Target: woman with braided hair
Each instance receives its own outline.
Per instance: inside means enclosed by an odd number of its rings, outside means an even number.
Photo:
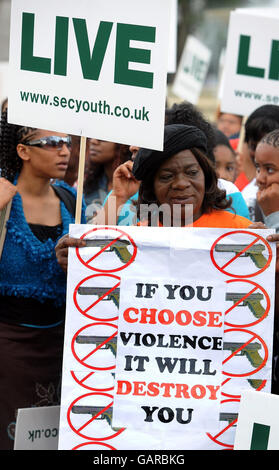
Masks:
[[[7,120],[7,113],[3,112],[1,120],[0,137],[0,163],[2,182],[14,187],[14,192],[0,264],[0,399],[0,449],[5,450],[12,449],[17,408],[54,405],[59,403],[65,309],[66,277],[56,260],[55,247],[58,239],[69,231],[69,223],[74,223],[74,215],[68,208],[65,196],[61,197],[61,189],[75,199],[75,190],[61,181],[52,185],[52,181],[63,179],[70,158],[71,138],[65,134],[9,124]],[[81,219],[85,224],[84,206]]]

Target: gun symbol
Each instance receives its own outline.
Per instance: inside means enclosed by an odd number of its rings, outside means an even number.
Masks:
[[[219,418],[220,421],[228,421],[229,423],[230,424],[238,418],[238,414],[236,413],[228,413],[222,412],[224,413],[220,413]],[[236,423],[235,423],[231,426],[236,426]]]
[[[104,343],[104,341],[108,338],[104,336],[96,336],[78,335],[76,338],[76,343],[81,344],[95,344],[97,347],[101,345],[100,349],[110,349],[112,353],[116,356],[117,346],[117,338],[115,337],[111,338],[108,342]]]
[[[106,247],[109,247],[103,251],[108,252],[115,252],[118,257],[121,261],[122,263],[126,263],[130,260],[132,256],[129,251],[127,247],[132,244],[127,240],[119,239],[114,242],[114,239],[110,238],[106,238],[102,239],[85,239],[86,245],[88,247],[100,247],[100,249],[102,249]]]
[[[240,257],[245,257],[250,256],[252,260],[258,268],[262,268],[266,265],[267,261],[267,260],[262,253],[265,249],[265,246],[261,244],[253,245],[249,248],[247,250],[247,245],[241,244],[237,245],[233,245],[217,244],[214,249],[218,252],[233,252],[237,254],[241,252]]]
[[[88,287],[84,286],[86,287],[79,287],[78,290],[78,294],[83,295],[97,295],[100,300],[100,297],[107,293],[110,289],[109,287]],[[108,301],[112,300],[117,307],[118,309],[119,307],[119,302],[120,290],[119,288],[115,288],[111,293],[101,300]]]
[[[109,407],[105,412],[101,413],[100,412],[105,408],[101,406],[84,406],[74,405],[72,408],[72,412],[75,414],[90,414],[93,419],[96,415],[98,417],[94,418],[97,420],[101,420],[106,419],[112,430],[117,431],[121,429],[122,428],[115,428],[111,426],[113,408]]]
[[[235,356],[241,356],[246,355],[247,358],[254,368],[258,367],[262,364],[263,360],[259,354],[257,350],[261,349],[261,345],[258,343],[250,343],[245,346],[243,343],[229,342],[228,343],[224,342],[223,346],[223,350],[229,350],[233,353],[234,352],[236,352]]]
[[[248,306],[250,310],[256,318],[261,318],[265,312],[265,310],[262,306],[260,302],[264,298],[263,294],[259,293],[252,293],[239,304],[238,306]],[[227,293],[226,296],[226,301],[231,301],[235,304],[241,300],[245,297],[246,293]]]

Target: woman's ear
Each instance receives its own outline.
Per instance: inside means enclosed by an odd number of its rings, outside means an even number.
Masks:
[[[30,159],[28,148],[28,147],[23,144],[19,143],[16,148],[18,156],[22,159],[22,160],[27,161]]]

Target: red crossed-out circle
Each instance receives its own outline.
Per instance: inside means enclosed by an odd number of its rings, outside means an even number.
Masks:
[[[227,425],[214,436],[210,433],[207,432],[206,435],[214,442],[218,445],[225,448],[229,450],[231,449],[232,450],[234,446],[231,444],[226,443],[221,441],[220,439],[226,432],[227,431],[237,423],[238,419],[238,416],[237,418]],[[232,399],[227,401],[235,402],[239,402],[239,400],[236,400]]]
[[[249,340],[241,346],[238,350],[234,352],[227,358],[223,361],[223,365],[232,358],[247,345],[251,343],[254,339],[258,339],[263,346],[264,352],[264,357],[261,364],[258,367],[251,371],[243,374],[235,374],[227,372],[223,370],[222,373],[227,376],[232,377],[244,377],[253,375],[263,368],[266,364],[268,357],[268,349],[264,341],[255,333],[245,329],[231,328],[233,329],[224,330],[224,334],[226,333],[239,331],[240,332],[244,332],[250,335],[251,339]]]
[[[255,325],[263,321],[267,316],[269,312],[270,308],[270,299],[268,294],[264,288],[258,284],[250,280],[244,280],[234,279],[226,281],[226,283],[231,284],[229,283],[240,282],[247,283],[253,286],[249,292],[250,293],[244,294],[242,299],[238,301],[227,310],[226,309],[225,315],[229,314],[232,310],[245,300],[246,297],[251,294],[259,288],[262,292],[267,302],[266,309],[262,317],[253,322],[245,324],[236,324],[230,323],[227,321],[223,322],[226,326],[241,327],[241,328],[246,327],[250,327]]]
[[[76,360],[84,366],[92,370],[106,371],[115,369],[115,360],[113,365],[106,367],[98,367],[90,365],[86,362],[87,359],[94,354],[104,345],[117,335],[117,326],[111,323],[99,322],[95,323],[93,323],[85,326],[78,330],[75,334],[73,338],[71,343],[71,347],[72,353]],[[110,326],[116,329],[116,331],[104,341],[102,343],[92,350],[92,352],[85,357],[81,359],[76,353],[74,344],[77,337],[80,333],[90,327],[94,326],[98,326],[99,325]]]
[[[108,436],[104,437],[97,437],[89,436],[83,433],[83,430],[88,426],[103,413],[107,411],[107,409],[113,406],[113,396],[112,394],[101,392],[103,393],[97,392],[99,393],[90,393],[77,397],[70,405],[67,412],[67,420],[70,427],[73,431],[81,437],[87,439],[94,441],[102,441],[109,440],[114,438],[123,432],[126,428],[122,428],[116,431],[112,430],[112,434]],[[73,425],[71,418],[71,411],[74,405],[79,401],[86,397],[94,397],[94,396],[110,398],[111,402],[107,405],[104,405],[103,409],[98,412],[94,417],[92,417],[87,421],[78,429]]]
[[[87,261],[83,260],[80,252],[80,248],[76,247],[76,254],[80,262],[88,268],[94,271],[105,273],[110,273],[119,271],[124,269],[128,267],[135,259],[137,252],[137,247],[134,241],[128,234],[121,230],[117,228],[110,229],[110,227],[98,227],[91,230],[82,235],[80,238],[83,239],[90,234],[96,234],[99,230],[115,231],[116,233],[115,235],[116,237],[113,242],[111,242],[88,260]],[[117,268],[104,270],[99,268],[94,267],[92,264],[96,258],[102,254],[105,250],[111,246],[120,239],[123,237],[127,237],[133,247],[133,253],[130,260],[128,262]]]
[[[110,318],[100,318],[87,313],[112,292],[112,291],[120,286],[120,277],[112,274],[96,274],[87,277],[81,281],[79,283],[76,287],[74,291],[73,296],[74,304],[81,314],[93,320],[100,321],[113,321],[118,319],[118,315]],[[108,287],[108,291],[99,298],[97,296],[97,299],[85,309],[83,310],[79,305],[77,297],[79,287],[84,283],[91,279],[94,283],[94,280],[100,278],[98,277],[105,278],[114,279],[118,282],[114,286]]]
[[[94,377],[95,371],[88,372],[80,379],[77,377],[75,372],[74,371],[70,371],[73,378],[77,384],[86,389],[91,391],[106,392],[113,391],[114,389],[114,385],[113,385],[106,387],[107,386],[98,387],[94,386],[94,387],[87,384],[87,381],[90,381],[90,378]]]
[[[231,393],[226,393],[222,391],[222,387],[223,387],[233,379],[227,377],[221,385],[221,395],[228,399],[224,399],[220,402],[223,403],[224,403],[228,401],[240,401],[241,397],[241,394],[237,395],[229,394]],[[255,390],[256,391],[261,391],[265,386],[267,382],[266,378],[265,380],[259,380],[260,383],[259,384]]]
[[[235,231],[229,232],[220,236],[213,244],[210,251],[210,254],[212,262],[217,269],[224,274],[233,277],[241,278],[245,278],[252,277],[258,275],[264,271],[268,268],[271,262],[272,258],[272,251],[269,244],[264,238],[257,234],[246,230],[239,230]],[[226,271],[225,268],[230,264],[234,262],[239,256],[247,251],[248,247],[253,246],[257,241],[261,241],[265,246],[268,250],[268,259],[264,267],[260,269],[253,273],[247,274],[245,273],[241,275]],[[236,234],[241,234],[241,233],[246,235],[248,234],[253,236],[253,240],[247,247],[244,251],[232,257],[232,259],[222,267],[218,265],[217,261],[215,259],[214,250],[217,244],[226,237]]]

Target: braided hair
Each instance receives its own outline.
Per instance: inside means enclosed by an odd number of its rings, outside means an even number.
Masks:
[[[37,129],[29,127],[25,127],[8,123],[7,120],[7,109],[1,114],[0,129],[0,171],[1,177],[5,178],[11,182],[13,182],[16,175],[20,173],[22,166],[22,159],[18,156],[17,151],[17,144],[27,142],[31,136]]]
[[[274,130],[265,135],[261,140],[260,143],[269,145],[275,148],[279,148],[279,128],[278,128]]]

